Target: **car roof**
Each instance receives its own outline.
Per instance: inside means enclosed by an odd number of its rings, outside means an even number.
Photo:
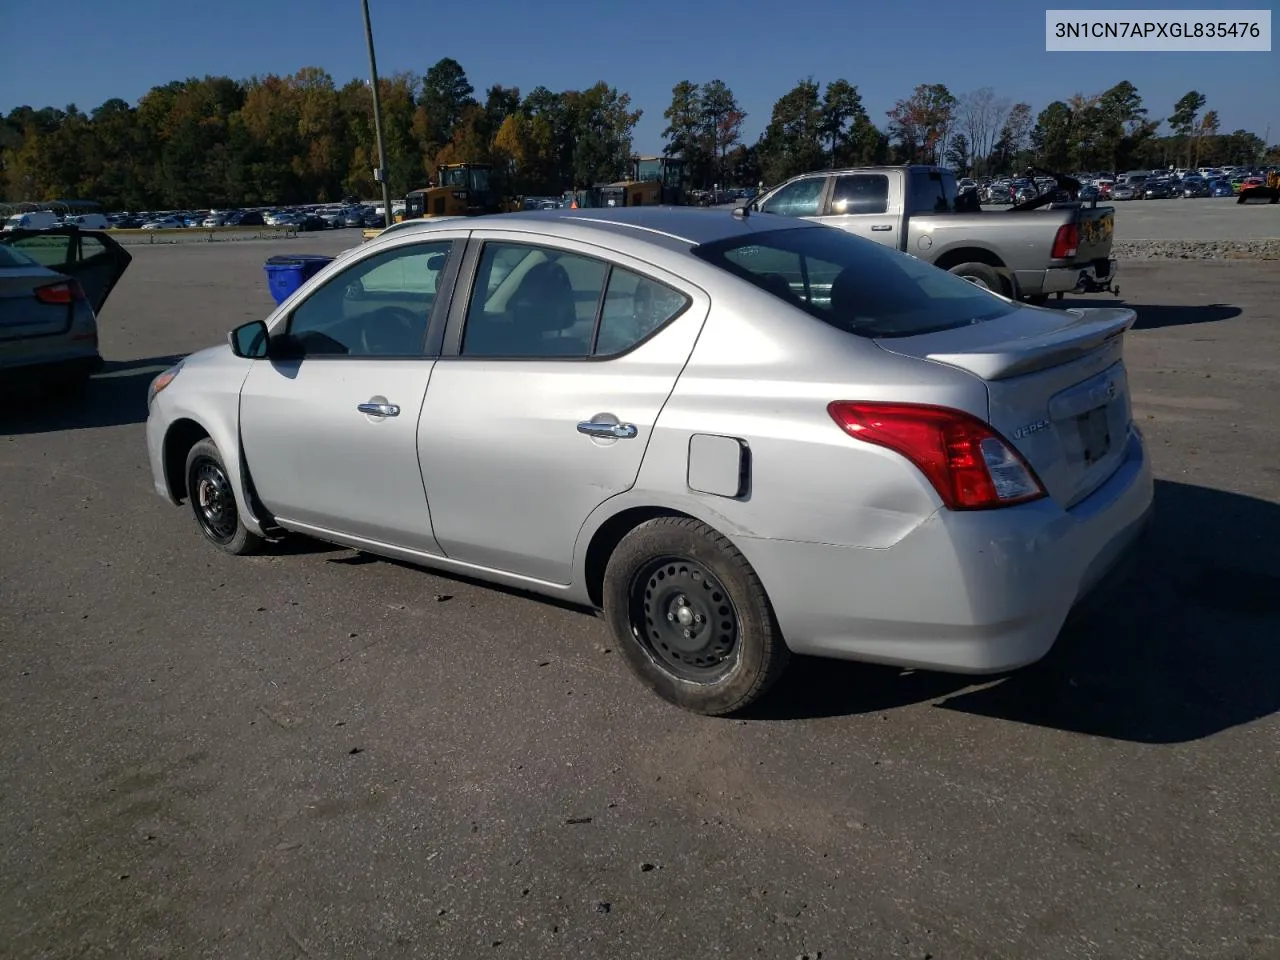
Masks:
[[[644,242],[669,249],[686,251],[691,247],[760,232],[784,229],[819,228],[807,221],[767,214],[736,215],[729,208],[641,207],[537,210],[479,216],[468,218],[475,226],[590,239],[600,244],[604,236],[626,239],[631,242]],[[432,232],[438,220],[423,219],[417,228],[423,232]],[[411,229],[405,220],[394,233],[402,236]],[[451,227],[456,227],[456,218],[440,218]]]

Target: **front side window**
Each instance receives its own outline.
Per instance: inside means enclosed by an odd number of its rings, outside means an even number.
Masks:
[[[460,356],[514,359],[565,359],[606,358],[625,352],[653,334],[687,307],[688,296],[652,279],[598,259],[549,248],[523,244],[487,243],[482,250],[463,334]]]
[[[820,205],[826,181],[825,177],[808,177],[783,186],[761,205],[761,212],[794,217],[817,216],[820,211]]]
[[[1012,313],[1018,307],[962,279],[913,257],[840,230],[816,227],[762,232],[695,247],[692,253],[820,320],[852,334],[874,338],[912,336],[979,323]]]
[[[292,312],[287,330],[292,345],[305,356],[334,356],[397,357],[422,355],[437,288],[452,246],[451,240],[398,247],[362,260],[328,280]]]

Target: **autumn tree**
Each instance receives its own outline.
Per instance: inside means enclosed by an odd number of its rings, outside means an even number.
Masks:
[[[937,163],[942,159],[954,120],[956,99],[944,84],[922,84],[917,86],[910,97],[897,101],[892,109],[887,112],[890,123],[890,135],[898,144],[908,162]]]

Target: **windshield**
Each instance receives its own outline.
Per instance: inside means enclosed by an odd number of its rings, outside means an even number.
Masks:
[[[479,193],[485,193],[489,190],[490,180],[489,170],[472,168],[469,172],[470,176],[470,189]]]
[[[746,281],[833,326],[859,336],[882,338],[920,335],[983,322],[1015,312],[1019,307],[947,272],[910,256],[843,231],[822,226],[763,232],[697,246],[691,251],[698,257]]]

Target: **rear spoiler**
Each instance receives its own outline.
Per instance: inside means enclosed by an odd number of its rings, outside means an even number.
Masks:
[[[1087,355],[1126,332],[1136,320],[1136,312],[1130,308],[1117,307],[1113,308],[1086,308],[1064,311],[1065,317],[1075,317],[1056,330],[1046,334],[987,345],[978,350],[952,353],[933,353],[926,355],[929,360],[968,371],[985,380],[1004,379],[1063,364]]]

